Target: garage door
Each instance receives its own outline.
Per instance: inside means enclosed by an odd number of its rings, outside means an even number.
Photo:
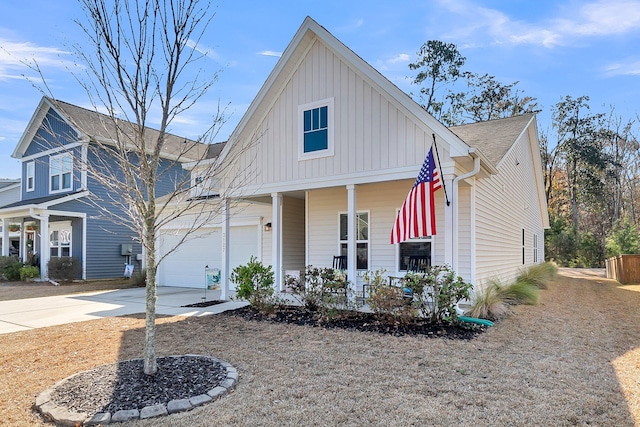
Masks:
[[[159,286],[171,286],[204,288],[205,280],[205,266],[213,267],[221,265],[221,233],[219,228],[211,228],[194,231],[189,240],[180,245],[177,249],[163,260],[159,268],[157,282]],[[180,231],[170,234],[165,234],[160,238],[158,252],[163,254],[175,246],[181,238]]]
[[[193,287],[197,288],[204,287],[205,281],[205,266],[212,268],[220,268],[222,264],[221,247],[221,228],[209,228],[196,231],[191,239],[182,244],[161,263],[158,273],[157,284],[161,286]],[[251,256],[259,257],[259,226],[230,226],[229,247],[229,263],[231,271],[239,265],[245,264],[249,261]],[[158,252],[163,253],[175,246],[181,237],[179,232],[172,232],[172,234],[165,234],[160,238]]]

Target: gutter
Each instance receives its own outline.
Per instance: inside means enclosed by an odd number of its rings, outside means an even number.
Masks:
[[[458,231],[459,227],[458,220],[459,215],[458,196],[458,187],[459,181],[473,177],[479,173],[481,165],[481,159],[475,148],[470,148],[468,153],[474,160],[474,166],[473,170],[469,172],[456,177],[454,179],[452,183],[452,200],[456,205],[453,210],[454,217],[453,222],[452,242],[451,246],[452,250],[452,270],[457,272],[458,258]],[[475,269],[475,265],[472,265],[472,269]],[[475,275],[472,270],[472,275],[475,276]],[[475,258],[473,254],[471,258]],[[473,261],[472,264],[476,264]]]

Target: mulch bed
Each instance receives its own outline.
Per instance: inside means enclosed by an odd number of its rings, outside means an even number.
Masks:
[[[77,374],[55,387],[51,397],[53,402],[74,412],[94,413],[107,412],[115,413],[119,410],[138,409],[158,404],[164,404],[175,399],[184,399],[203,394],[219,385],[226,377],[226,369],[219,363],[207,358],[192,356],[181,356],[177,357],[161,357],[157,359],[158,371],[155,375],[146,375],[143,371],[143,361],[139,359],[129,360],[110,365],[102,366],[95,369]]]
[[[400,322],[390,323],[381,321],[374,313],[369,313],[353,311],[340,311],[338,316],[329,319],[325,319],[301,307],[292,306],[281,308],[271,314],[264,314],[249,305],[235,310],[225,311],[222,315],[241,317],[247,320],[303,325],[315,327],[334,328],[363,332],[371,332],[396,336],[419,336],[470,340],[485,331],[487,327],[475,324],[461,323],[450,325],[442,325],[420,321],[406,324]]]
[[[180,307],[196,308],[200,308],[207,307],[220,304],[227,302],[228,301],[220,300],[212,300],[210,301],[205,301],[197,303],[190,304],[182,306]]]

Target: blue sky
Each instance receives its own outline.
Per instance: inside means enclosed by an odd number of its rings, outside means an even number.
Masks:
[[[549,128],[550,108],[566,95],[577,96],[588,95],[593,112],[608,112],[613,105],[616,113],[626,119],[634,118],[640,110],[640,0],[581,1],[577,0],[509,0],[468,0],[378,1],[356,2],[328,0],[322,2],[225,0],[214,4],[216,15],[202,42],[210,51],[205,67],[213,71],[221,70],[219,81],[203,100],[172,125],[173,133],[194,138],[209,126],[211,114],[219,105],[227,106],[228,120],[219,132],[217,140],[225,140],[238,122],[306,16],[310,16],[404,91],[417,92],[418,88],[410,84],[412,73],[408,67],[422,43],[432,39],[455,43],[466,58],[465,69],[480,74],[489,73],[505,84],[519,81],[518,88],[527,95],[536,97],[543,110],[538,119],[543,132]],[[41,94],[33,85],[38,76],[22,64],[23,59],[36,59],[54,96],[61,100],[89,107],[87,96],[68,71],[77,65],[70,45],[83,39],[83,34],[74,20],[85,18],[76,0],[43,1],[39,0],[0,0],[0,177],[11,178],[20,176],[19,162],[10,156],[39,102]]]

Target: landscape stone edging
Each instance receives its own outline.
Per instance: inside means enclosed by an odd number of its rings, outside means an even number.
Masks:
[[[186,399],[176,399],[164,404],[148,406],[141,409],[120,410],[113,414],[106,412],[91,414],[70,411],[65,407],[58,405],[51,401],[51,396],[55,388],[81,373],[74,374],[58,382],[52,387],[39,394],[35,400],[35,408],[46,418],[60,425],[69,426],[87,425],[85,426],[105,425],[117,422],[124,422],[134,419],[143,419],[169,415],[175,413],[187,411],[204,404],[212,402],[228,394],[237,384],[239,376],[236,368],[229,363],[213,357],[201,355],[188,354],[184,355],[174,355],[165,357],[195,357],[208,359],[218,363],[226,369],[227,374],[225,379],[220,384],[205,394],[196,395]]]

